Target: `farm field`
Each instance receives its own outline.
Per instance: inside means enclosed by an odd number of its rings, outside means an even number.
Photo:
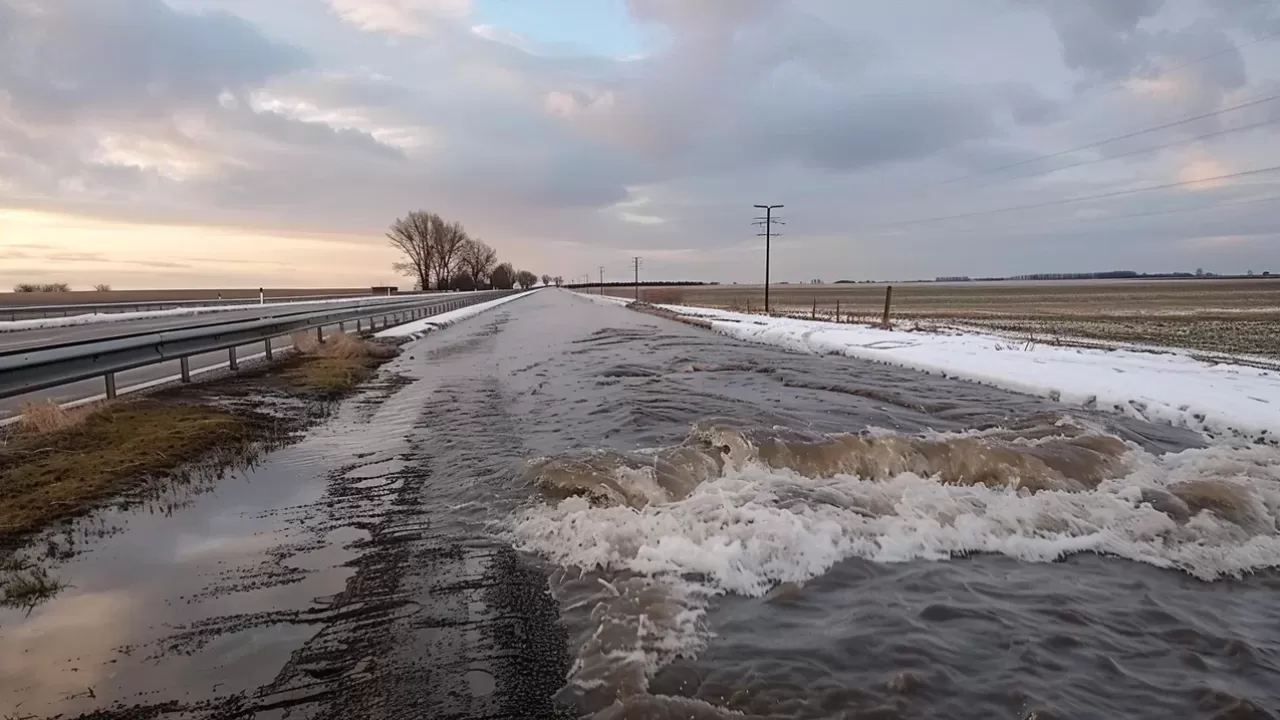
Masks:
[[[1212,354],[1238,354],[1280,358],[1280,335],[1273,330],[1280,326],[1280,278],[1246,280],[1204,280],[915,283],[893,285],[892,319],[968,327],[1049,342],[1087,340],[1102,344],[1147,345],[1184,348]],[[770,292],[773,313],[826,319],[850,322],[878,321],[883,308],[886,284],[801,285],[772,285]],[[763,286],[721,285],[705,286],[641,288],[641,299],[648,302],[761,312],[764,304]],[[605,288],[606,293],[632,298],[629,288]]]

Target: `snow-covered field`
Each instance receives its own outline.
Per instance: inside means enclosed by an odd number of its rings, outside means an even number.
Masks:
[[[1238,437],[1252,441],[1275,442],[1280,435],[1280,373],[1248,366],[1200,360],[1182,351],[1151,352],[1034,344],[976,332],[931,332],[876,329],[868,326],[757,316],[715,309],[660,304],[665,310],[710,321],[715,331],[745,341],[776,346],[799,352],[841,355],[914,369],[1043,397],[1070,404],[1198,430],[1211,437]],[[623,302],[616,299],[583,296],[597,302]]]
[[[408,337],[416,340],[433,331],[438,330],[479,314],[511,301],[524,297],[539,290],[532,290],[479,303],[387,329],[374,334],[379,338],[395,338]]]
[[[304,308],[308,306],[344,303],[373,303],[403,300],[403,296],[385,298],[368,296],[359,297],[258,304],[244,304],[197,306],[148,311],[111,313],[90,313],[70,316],[10,321],[0,321],[0,333],[39,329],[77,326],[101,323],[111,323],[147,319],[187,316],[259,308],[296,307]]]

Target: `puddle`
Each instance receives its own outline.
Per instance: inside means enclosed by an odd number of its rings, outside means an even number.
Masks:
[[[385,476],[404,464],[397,459],[403,435],[395,429],[413,418],[411,409],[394,407],[393,394],[382,393],[380,408],[354,402],[296,445],[269,454],[253,468],[189,486],[173,485],[142,505],[127,509],[107,509],[43,537],[25,551],[43,557],[52,577],[68,585],[52,599],[30,610],[0,609],[0,717],[71,716],[100,709],[178,702],[187,707],[232,702],[271,682],[297,649],[317,635],[331,618],[325,599],[341,591],[355,571],[350,565],[369,536],[359,519],[374,516],[387,494],[369,491],[337,501],[330,495],[334,484],[347,484],[356,490],[390,488],[396,480]],[[358,454],[363,456],[358,469],[349,464]]]

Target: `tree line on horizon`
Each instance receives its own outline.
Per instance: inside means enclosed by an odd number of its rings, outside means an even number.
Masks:
[[[437,213],[418,210],[395,220],[386,234],[390,244],[402,254],[403,260],[393,263],[394,271],[414,279],[416,290],[461,290],[529,288],[541,281],[545,285],[562,285],[562,278],[544,274],[540,278],[528,270],[517,270],[510,262],[499,263],[496,250],[478,238],[472,238],[460,222],[446,220]]]

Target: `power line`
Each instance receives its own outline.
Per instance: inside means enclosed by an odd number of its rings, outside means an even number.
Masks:
[[[1098,147],[1115,142],[1174,127],[1230,112],[1255,106],[1280,99],[1280,93],[1233,106],[1139,130],[1076,147],[1047,154],[983,170],[977,171],[929,185],[924,188],[939,187],[982,175],[993,173]]]
[[[1005,180],[1023,179],[1051,174],[1064,170],[1090,165],[1161,150],[1184,144],[1188,144],[1219,136],[1250,130],[1280,122],[1280,116],[1242,126],[1220,130],[1159,145],[1134,150],[1057,167],[1024,175],[1013,176]]]
[[[1257,175],[1280,170],[1279,165],[1269,167],[1192,180],[1182,181],[1158,185],[1055,200],[1017,206],[906,221],[874,227],[886,228],[925,224],[950,220],[971,218],[1005,213],[1116,197],[1242,177]]]
[[[1240,106],[1225,109],[1192,118],[1187,118],[1170,124],[1138,131],[1129,135],[1112,138],[1076,148],[993,168],[978,171],[965,175],[907,189],[904,191],[913,192],[950,184],[976,176],[992,173],[1011,168],[1094,147],[1138,135],[1190,122],[1207,117],[1275,99],[1280,96],[1274,96]],[[1172,74],[1191,66],[1280,36],[1280,29],[1260,36],[1243,43],[1230,43],[1226,48],[1192,59],[1138,79],[1156,78]],[[1074,97],[1073,101],[1077,102],[1093,94],[1102,95],[1124,87],[1134,77],[1128,76],[1110,83],[1110,87],[1103,85],[1097,86]],[[942,153],[942,149],[927,155],[924,159],[932,158]],[[1103,92],[1097,93],[1098,88],[1104,88]]]
[[[1206,210],[1212,210],[1270,202],[1280,201],[1280,195],[1270,195],[1265,197],[1247,199],[1229,202],[1221,202],[1195,206],[1117,215],[1103,215],[1084,217],[1075,217],[1065,218],[1053,221],[1058,223],[1114,221],[1175,214]],[[962,233],[982,232],[986,234],[997,232],[1015,231],[1032,227],[1022,223],[1009,226],[975,228],[956,231]],[[1034,226],[1035,229],[1042,229],[1046,223],[1041,222]]]
[[[1244,43],[1229,43],[1228,47],[1168,68],[1162,69],[1152,75],[1140,79],[1156,78],[1174,73],[1186,68],[1228,53],[1241,50],[1246,47],[1280,36],[1280,30],[1262,35]],[[1087,96],[1098,88],[1106,88],[1102,91],[1095,94],[1099,96],[1112,92],[1123,87],[1130,77],[1125,77],[1110,83],[1095,87],[1092,91],[1086,91],[1082,96]],[[1074,99],[1078,100],[1082,97],[1078,96]]]

